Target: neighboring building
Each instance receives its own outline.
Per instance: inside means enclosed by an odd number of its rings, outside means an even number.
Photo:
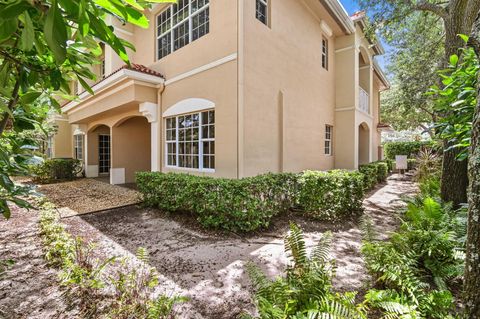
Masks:
[[[152,23],[148,30],[112,21],[116,34],[136,45],[136,52],[129,53],[133,65],[126,67],[110,48],[105,47],[103,62],[93,67],[101,79],[91,87],[96,94],[79,93],[80,101],[69,102],[61,109],[70,126],[60,128],[58,134],[68,139],[70,144],[61,147],[85,162],[87,177],[110,174],[110,181],[115,184],[132,182],[136,171],[188,172],[201,175],[237,178],[268,172],[297,172],[308,169],[325,170],[336,168],[355,169],[360,164],[377,160],[380,135],[378,130],[380,101],[379,92],[388,87],[388,82],[373,57],[384,52],[379,43],[369,43],[363,33],[364,13],[349,18],[338,0],[179,0],[176,5],[158,4],[145,13]],[[55,157],[60,150],[54,138]]]

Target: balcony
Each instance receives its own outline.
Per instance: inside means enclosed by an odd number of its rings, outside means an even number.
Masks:
[[[364,89],[360,87],[359,90],[359,109],[364,112],[368,114],[370,114],[369,95]]]

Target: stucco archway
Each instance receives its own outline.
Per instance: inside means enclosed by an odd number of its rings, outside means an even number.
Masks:
[[[370,129],[367,123],[363,122],[358,126],[358,159],[359,165],[366,164],[370,162]]]
[[[135,173],[139,171],[151,171],[151,125],[145,117],[141,116],[130,116],[118,121],[112,128],[112,164],[110,182],[113,184],[118,184],[131,183],[135,182]]]

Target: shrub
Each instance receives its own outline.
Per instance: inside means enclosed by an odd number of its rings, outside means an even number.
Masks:
[[[49,183],[57,181],[67,180],[71,180],[77,177],[77,175],[81,173],[82,169],[81,161],[74,159],[49,159],[40,164],[31,166],[31,169],[34,177],[34,181],[42,183]]]
[[[418,318],[447,318],[454,307],[453,295],[448,289],[449,283],[461,277],[463,273],[464,263],[464,250],[466,229],[466,216],[464,211],[452,211],[450,207],[428,197],[421,200],[413,200],[409,202],[405,217],[398,232],[393,234],[388,241],[375,240],[369,227],[364,227],[364,243],[362,249],[368,269],[378,286],[386,290],[371,290],[366,297],[366,302],[375,308],[382,303],[389,302],[395,302],[400,303],[396,309],[410,309],[409,314],[417,313]],[[384,309],[386,317],[391,309]]]
[[[395,155],[405,155],[409,158],[415,158],[422,148],[433,148],[433,142],[427,141],[414,141],[410,142],[389,142],[384,144],[384,154],[386,159],[395,160]]]
[[[330,172],[314,171],[307,171],[302,174],[299,179],[298,205],[305,211],[307,215],[317,218],[328,219],[339,217],[343,214],[361,211],[362,207],[362,200],[364,195],[363,182],[363,174],[356,172],[352,172],[340,170],[328,171]]]
[[[199,222],[206,227],[217,228],[232,231],[251,231],[268,226],[272,217],[288,210],[294,205],[297,189],[297,174],[267,174],[241,179],[233,179],[202,177],[185,174],[150,172],[141,172],[136,174],[136,179],[139,191],[143,194],[145,204],[168,212],[185,211],[197,214]]]
[[[388,176],[389,169],[388,168],[388,164],[379,160],[378,162],[373,162],[368,164],[360,165],[358,170],[363,174],[364,180],[364,189],[369,190],[373,188],[377,183],[385,182]]]
[[[334,274],[334,263],[329,258],[329,253],[332,237],[331,233],[325,233],[309,256],[307,251],[302,231],[295,224],[291,224],[289,233],[285,239],[285,250],[289,255],[291,264],[286,268],[286,275],[272,281],[255,265],[249,264],[247,269],[256,293],[255,299],[260,319],[292,318],[365,318],[363,310],[355,306],[355,299],[356,293],[352,292],[340,293],[335,293],[332,288],[332,278]],[[242,318],[253,318],[245,314]]]

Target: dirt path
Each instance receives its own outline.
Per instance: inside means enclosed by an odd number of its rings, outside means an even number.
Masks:
[[[21,209],[13,208],[11,219],[7,221],[0,215],[0,260],[12,259],[15,263],[0,279],[0,318],[4,319],[36,318],[40,319],[49,318],[77,318],[74,314],[66,310],[67,306],[62,300],[62,291],[58,288],[57,272],[48,267],[43,259],[42,246],[38,233],[38,213],[34,211],[28,211]]]
[[[90,215],[79,216],[63,219],[73,234],[82,236],[98,243],[101,254],[105,256],[134,256],[138,247],[146,247],[151,255],[150,264],[155,267],[161,275],[162,285],[158,292],[170,294],[180,294],[192,298],[183,308],[182,318],[234,318],[244,310],[254,311],[250,294],[249,280],[244,272],[244,265],[250,261],[257,264],[273,277],[283,272],[286,262],[283,245],[283,237],[288,229],[288,223],[291,218],[304,229],[308,245],[312,246],[326,229],[334,232],[334,245],[331,257],[336,259],[337,273],[334,283],[338,290],[360,290],[367,277],[360,253],[361,237],[358,220],[353,219],[336,224],[315,222],[294,216],[286,216],[277,220],[269,232],[246,238],[235,236],[228,237],[202,232],[190,227],[192,223],[178,222],[156,210],[127,207]],[[371,192],[365,201],[366,212],[373,220],[377,229],[385,236],[398,225],[395,210],[401,205],[400,196],[415,193],[415,185],[407,179],[395,175],[389,178],[388,183]]]

